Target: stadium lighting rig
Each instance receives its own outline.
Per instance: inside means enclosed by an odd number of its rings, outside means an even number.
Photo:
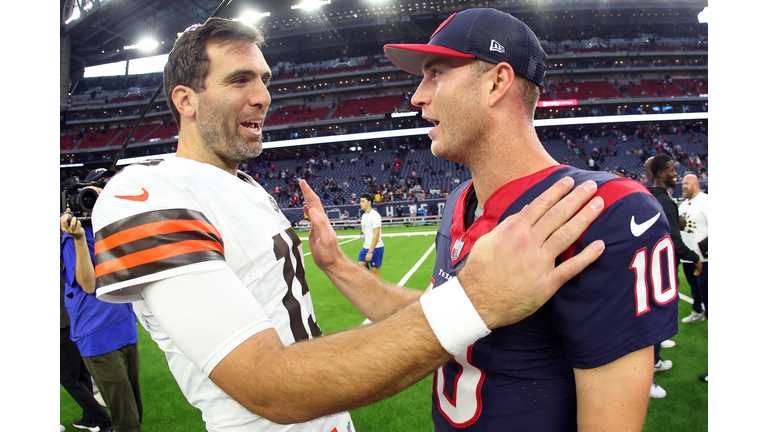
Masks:
[[[332,4],[330,0],[307,0],[299,4],[291,6],[291,9],[303,9],[310,10],[317,9],[324,5]]]
[[[80,9],[77,6],[73,8],[73,10],[72,14],[65,22],[66,26],[67,25],[81,17],[80,13]]]
[[[708,12],[708,7],[704,7],[702,11],[697,15],[699,23],[708,23],[708,18],[710,15],[709,10]]]
[[[253,26],[256,22],[262,18],[271,16],[270,12],[265,12],[261,13],[252,11],[249,11],[244,13],[241,17],[235,19],[236,21],[240,21],[248,25]]]
[[[156,48],[159,44],[157,41],[148,39],[142,41],[137,44],[133,45],[124,46],[123,50],[129,50],[136,49],[144,51],[150,51]]]

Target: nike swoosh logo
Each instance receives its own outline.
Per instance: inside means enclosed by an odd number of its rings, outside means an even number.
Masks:
[[[637,225],[633,214],[630,224],[630,229],[632,233],[635,237],[640,237],[646,231],[658,220],[660,216],[660,212],[653,217],[647,221]]]
[[[124,199],[126,200],[142,202],[147,200],[149,195],[146,189],[142,188],[143,193],[139,195],[115,195],[116,198]]]

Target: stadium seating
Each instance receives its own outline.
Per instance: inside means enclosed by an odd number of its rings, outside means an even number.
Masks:
[[[372,115],[390,113],[400,109],[402,105],[403,99],[402,95],[396,95],[394,96],[388,96],[343,100],[332,116],[333,119],[339,119],[351,117],[359,117],[367,114]]]
[[[109,143],[120,133],[121,129],[119,128],[112,129],[91,130],[87,132],[80,143],[77,147],[79,149],[88,149],[104,147]]]
[[[170,139],[178,135],[178,128],[175,122],[170,125],[164,125],[159,127],[153,131],[142,138],[139,142],[150,142],[160,140]]]
[[[74,148],[77,137],[76,135],[64,135],[60,137],[60,149],[61,151],[70,150]]]
[[[662,80],[642,80],[640,84],[627,88],[626,93],[633,97],[645,97],[664,96],[668,97],[673,96],[683,96],[684,94],[682,90],[678,86],[673,83],[668,83]]]
[[[363,64],[365,65],[349,66],[337,67],[325,69],[316,69],[309,73],[310,76],[316,76],[332,74],[339,73],[344,73],[372,69],[372,65],[368,64]]]
[[[111,99],[108,103],[111,104],[115,104],[129,102],[139,101],[143,101],[146,99],[142,96],[130,96],[128,97],[120,97]]]
[[[282,110],[276,109],[269,115],[265,122],[264,126],[275,126],[287,124],[293,124],[324,119],[327,115],[330,109],[326,106],[322,106],[310,109],[303,105],[290,105],[292,106],[283,107]]]
[[[151,132],[158,128],[158,124],[142,125],[137,129],[132,138],[132,142],[140,142]],[[114,140],[110,146],[118,146],[123,144],[130,133],[133,127],[128,127],[123,130],[118,137]]]
[[[704,95],[708,94],[708,81],[705,76],[705,78],[691,79],[676,79],[674,82],[678,85],[685,91],[695,96],[698,95]]]
[[[578,82],[556,85],[554,87],[556,91],[556,95],[558,99],[576,99],[580,100],[599,99],[603,99],[624,98],[625,96],[608,82],[604,81],[596,81],[594,82]]]

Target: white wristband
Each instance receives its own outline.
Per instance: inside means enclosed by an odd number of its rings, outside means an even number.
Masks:
[[[422,309],[435,335],[444,349],[454,356],[462,354],[466,348],[477,340],[488,335],[491,331],[486,325],[474,307],[471,301],[466,294],[458,279],[454,277],[447,282],[431,290],[420,297]]]

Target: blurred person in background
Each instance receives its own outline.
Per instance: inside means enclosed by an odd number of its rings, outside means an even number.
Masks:
[[[143,408],[139,380],[139,369],[140,365],[136,319],[131,304],[110,304],[97,299],[95,294],[94,243],[93,228],[89,222],[85,225],[67,209],[60,217],[61,239],[60,254],[63,264],[62,275],[65,285],[65,306],[71,322],[70,337],[77,345],[84,363],[94,380],[111,414],[113,429],[118,432],[140,432],[143,415]],[[111,426],[104,425],[103,418],[84,418],[72,425],[81,429],[109,431]],[[92,187],[99,195],[102,189]],[[86,182],[95,180],[87,177]]]

